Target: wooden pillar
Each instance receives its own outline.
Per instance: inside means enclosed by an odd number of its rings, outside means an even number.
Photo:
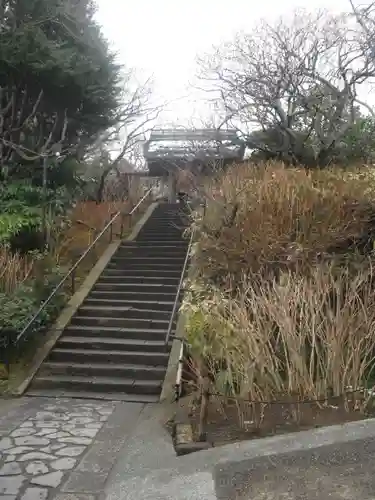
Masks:
[[[176,203],[177,199],[177,178],[175,172],[174,172],[170,170],[168,173],[168,199],[169,203]]]

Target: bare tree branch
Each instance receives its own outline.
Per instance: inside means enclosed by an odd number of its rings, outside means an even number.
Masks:
[[[237,123],[238,128],[250,128],[249,145],[254,145],[254,123],[264,134],[258,134],[259,150],[267,139],[271,155],[286,155],[303,162],[320,163],[326,161],[328,155],[355,120],[355,105],[360,104],[373,113],[366,104],[357,98],[357,86],[375,77],[375,58],[371,58],[369,50],[364,50],[363,38],[359,32],[353,28],[352,18],[347,15],[332,16],[323,11],[313,15],[303,11],[296,11],[291,22],[281,19],[273,25],[262,22],[251,34],[239,35],[231,42],[225,44],[200,62],[201,72],[200,77],[210,90],[216,92],[218,100],[227,114],[227,122]]]

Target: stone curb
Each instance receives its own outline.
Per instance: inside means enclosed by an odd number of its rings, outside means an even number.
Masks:
[[[123,240],[117,240],[109,245],[85,279],[82,285],[79,289],[71,298],[53,325],[49,334],[47,334],[48,339],[37,351],[30,365],[29,371],[23,381],[14,389],[8,392],[8,396],[21,396],[24,394],[41,365],[55,345],[72,318],[87,296]],[[131,233],[124,241],[133,241],[156,207],[159,203],[152,203],[134,227]]]

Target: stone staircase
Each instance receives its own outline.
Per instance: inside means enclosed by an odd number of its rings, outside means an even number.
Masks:
[[[181,205],[162,203],[157,206],[134,241],[122,243],[37,373],[31,384],[28,394],[33,395],[85,397],[102,397],[108,399],[131,401],[155,402],[159,400],[169,358],[170,345],[165,346],[165,339],[189,242],[182,235],[187,223],[180,209]]]

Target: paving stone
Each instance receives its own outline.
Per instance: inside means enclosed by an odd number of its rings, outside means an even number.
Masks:
[[[17,500],[17,496],[15,495],[0,495],[0,500]]]
[[[48,439],[57,439],[67,437],[71,436],[70,435],[70,434],[66,432],[53,432],[55,433],[48,434]]]
[[[60,413],[41,411],[43,412],[38,412],[35,417],[34,420],[39,421],[65,421],[69,420],[69,416],[65,414],[58,414]]]
[[[40,476],[36,477],[31,480],[32,485],[33,484],[55,488],[57,488],[60,484],[62,480],[64,473],[61,471],[55,471],[57,472],[53,472]]]
[[[61,494],[57,494],[54,498],[54,500],[97,500],[97,496],[95,495],[78,493],[65,493]]]
[[[39,430],[38,431],[35,435],[35,436],[40,437],[48,437],[49,439],[49,435],[56,433],[56,428],[43,428]]]
[[[18,463],[14,462],[10,462],[12,463],[7,463],[3,465],[0,469],[0,476],[8,476],[20,474],[22,473],[22,471]],[[1,484],[1,480],[0,478],[0,482]]]
[[[5,460],[6,463],[15,461],[16,459],[17,458],[13,455],[8,455]]]
[[[20,500],[47,500],[49,492],[49,490],[45,488],[29,487],[31,488],[27,488]]]
[[[102,425],[101,423],[90,423],[86,425],[87,428],[98,429],[99,429],[103,426]]]
[[[77,460],[70,457],[64,457],[51,462],[51,467],[56,470],[69,470],[73,469],[77,461]]]
[[[34,422],[30,421],[27,421],[23,423],[19,426],[22,428],[25,428],[34,427]]]
[[[49,472],[49,470],[46,464],[40,461],[33,461],[27,465],[26,470],[27,473],[33,475],[37,475],[44,474]]]
[[[7,454],[15,455],[28,452],[33,450],[33,448],[29,446],[18,446],[7,450]]]
[[[101,416],[100,418],[100,422],[106,422],[108,420],[108,416]]]
[[[34,451],[36,452],[30,452],[18,458],[18,461],[39,460],[51,460],[55,458],[53,455],[44,453],[42,452]]]
[[[78,437],[85,437],[94,438],[98,432],[97,429],[84,428],[82,429],[78,428],[78,429],[73,430],[72,429],[71,434]]]
[[[35,446],[46,446],[50,443],[49,439],[44,438],[40,438],[33,436],[26,436],[22,437],[16,438],[14,440],[16,445],[19,446],[28,446],[26,445]]]
[[[61,426],[61,422],[48,422],[42,421],[44,422],[35,422],[35,426],[41,428],[58,428]]]
[[[46,447],[40,448],[42,449],[38,450],[46,453],[52,453],[64,447],[65,445],[66,444],[62,444],[56,443],[57,444],[52,444]]]
[[[113,407],[109,408],[102,408],[97,409],[97,412],[101,415],[107,415],[107,416],[111,415],[113,411]]]
[[[71,424],[76,425],[83,425],[94,422],[94,419],[89,417],[76,417],[70,420],[70,422]]]
[[[10,495],[15,494],[13,495],[17,495],[21,489],[26,478],[22,475],[18,475],[16,476],[2,477],[0,481],[0,494]]]
[[[79,417],[77,418],[86,417],[92,417],[92,413],[93,413],[91,409],[87,409],[79,412],[72,412],[70,413],[70,417]]]
[[[64,443],[80,445],[89,445],[92,443],[92,439],[88,438],[76,437],[66,437],[68,438],[63,438],[59,439],[60,444],[61,443]]]
[[[36,431],[37,430],[32,427],[28,427],[24,428],[19,428],[13,431],[10,435],[12,437],[19,437],[28,436],[34,434]]]
[[[5,438],[0,439],[0,451],[3,451],[8,450],[8,449],[13,447],[14,445],[11,439],[7,437],[3,437]]]
[[[85,451],[85,447],[83,446],[68,446],[61,449],[56,452],[56,455],[62,456],[71,457],[77,456],[81,454]]]

